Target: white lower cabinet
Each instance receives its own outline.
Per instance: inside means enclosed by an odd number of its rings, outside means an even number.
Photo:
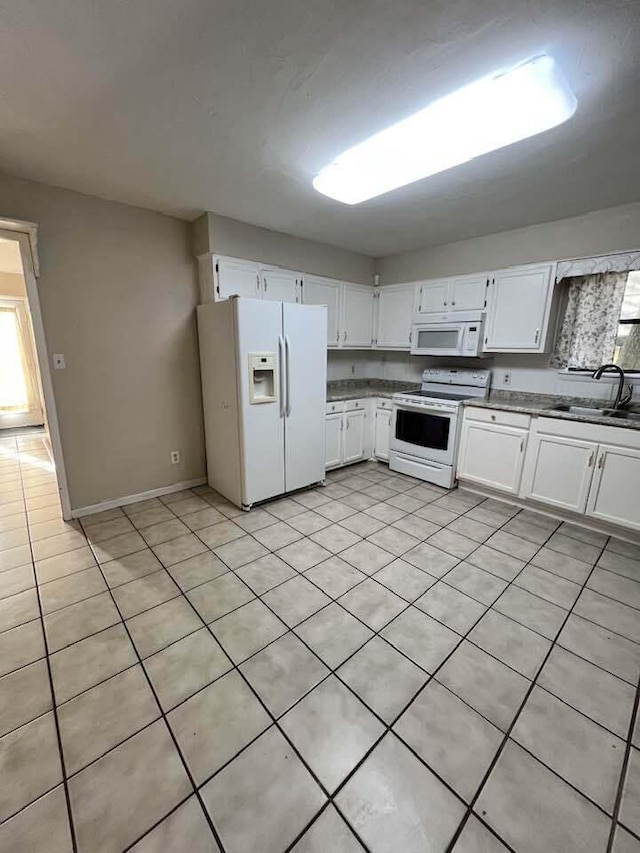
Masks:
[[[363,410],[345,412],[344,418],[343,443],[343,464],[348,464],[363,459],[365,454],[365,430],[366,416]]]
[[[367,428],[370,421],[367,417],[368,400],[363,399],[328,403],[326,410],[326,444],[325,465],[327,469],[359,461],[371,455],[371,438],[367,434]]]
[[[328,414],[326,417],[326,428],[325,432],[326,438],[326,446],[325,465],[327,469],[338,466],[342,463],[342,439],[343,413],[337,414]]]
[[[598,456],[587,504],[587,515],[612,523],[635,529],[640,531],[640,450],[606,445],[599,445]]]
[[[375,413],[374,436],[374,457],[388,462],[389,456],[391,409],[377,408]]]
[[[521,496],[550,504],[571,511],[581,513],[585,512],[597,449],[597,443],[552,435],[541,434],[534,431],[531,436],[526,462]]]
[[[489,423],[472,420],[465,420],[462,430],[460,453],[458,464],[458,476],[463,478],[509,494],[519,493],[528,430],[499,423]]]

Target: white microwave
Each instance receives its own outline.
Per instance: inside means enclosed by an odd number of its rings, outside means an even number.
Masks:
[[[413,323],[411,341],[411,353],[415,355],[478,357],[481,353],[485,312],[451,312],[442,314],[424,315],[420,321]]]

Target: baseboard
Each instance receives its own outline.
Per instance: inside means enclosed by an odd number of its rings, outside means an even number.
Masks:
[[[136,494],[126,496],[83,507],[72,509],[71,514],[73,518],[77,518],[98,513],[103,511],[169,494],[202,485],[207,483],[207,477],[201,477],[190,480],[181,482]]]

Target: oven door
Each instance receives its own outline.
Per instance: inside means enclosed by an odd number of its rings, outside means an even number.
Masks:
[[[411,353],[418,355],[462,355],[465,329],[465,323],[450,322],[452,323],[424,324],[414,324],[412,338]]]
[[[447,411],[437,407],[432,408],[420,405],[413,406],[409,403],[394,403],[391,424],[390,449],[423,459],[447,465],[453,465],[454,461],[457,427],[457,411]]]

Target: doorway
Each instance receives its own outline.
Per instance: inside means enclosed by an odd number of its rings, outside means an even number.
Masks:
[[[56,501],[62,518],[71,519],[71,511],[44,331],[40,311],[38,288],[37,228],[34,224],[0,220],[0,448],[5,464],[22,449],[21,460],[26,461],[25,447],[33,454],[36,470],[31,475],[36,477],[48,475],[49,484],[45,491],[51,495],[49,502]],[[0,514],[4,500],[0,493]],[[45,484],[42,479],[39,485],[44,488]]]

